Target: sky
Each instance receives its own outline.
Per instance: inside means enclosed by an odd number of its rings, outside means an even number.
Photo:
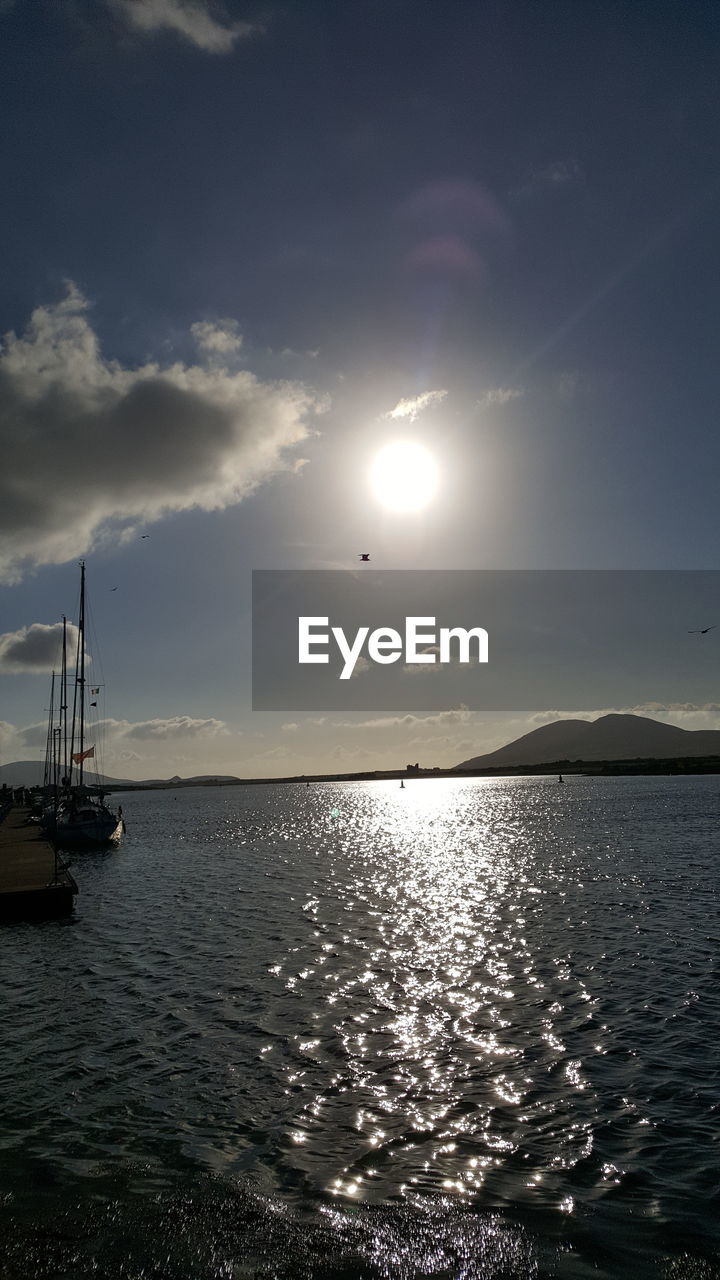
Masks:
[[[129,779],[208,774],[266,776],[457,763],[562,715],[634,710],[690,728],[720,728],[715,668],[704,653],[705,684],[684,699],[662,681],[638,703],[624,685],[606,706],[551,705],[502,715],[451,704],[440,710],[288,714],[251,711],[251,576],[253,569],[355,569],[359,552],[370,551],[373,569],[717,569],[719,236],[720,12],[714,4],[487,0],[257,0],[0,0],[0,77],[3,279],[0,310],[0,763],[41,757],[60,618],[77,620],[78,560],[86,560],[92,630],[88,643],[105,773]],[[400,509],[396,478],[372,471],[379,452],[397,440],[423,447],[434,481],[413,510]],[[671,619],[685,637],[715,618]],[[720,646],[719,624],[701,643]]]

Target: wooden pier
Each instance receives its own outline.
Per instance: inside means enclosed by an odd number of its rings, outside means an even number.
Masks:
[[[52,844],[36,824],[28,822],[29,810],[22,808],[12,808],[0,823],[0,922],[33,919],[38,920],[63,916],[72,913],[74,896],[79,892],[75,880],[56,855]]]

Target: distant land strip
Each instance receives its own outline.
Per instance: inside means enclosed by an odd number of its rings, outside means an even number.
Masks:
[[[198,779],[114,784],[105,789],[114,792],[138,790],[172,790],[212,786],[234,786],[386,780],[405,780],[437,778],[506,777],[555,775],[561,773],[565,776],[630,776],[635,775],[662,776],[720,774],[720,756],[660,759],[651,757],[622,760],[599,761],[563,760],[533,765],[502,766],[480,769],[428,768],[329,774],[314,774],[273,777]]]

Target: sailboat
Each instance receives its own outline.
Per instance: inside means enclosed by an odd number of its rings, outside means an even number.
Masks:
[[[60,795],[56,802],[54,839],[57,846],[66,849],[93,849],[105,847],[120,840],[124,830],[124,823],[121,810],[114,814],[104,802],[104,792],[94,794],[83,782],[83,767],[86,760],[95,758],[95,744],[85,745],[85,563],[81,562],[80,600],[72,723],[69,739],[69,759],[67,747],[67,690],[61,686],[61,706],[65,711],[63,740],[64,764]],[[73,766],[77,766],[77,780],[73,781]]]
[[[57,811],[61,795],[60,782],[68,773],[67,686],[67,618],[62,616],[62,663],[57,686],[59,693],[57,709],[55,704],[56,672],[52,672],[50,699],[43,781],[43,798],[39,820],[48,835],[54,838],[57,819]]]

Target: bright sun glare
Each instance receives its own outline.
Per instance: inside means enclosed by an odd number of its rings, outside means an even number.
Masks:
[[[434,497],[438,483],[438,470],[432,455],[423,446],[411,441],[400,441],[385,446],[377,455],[372,464],[370,476],[372,489],[376,497],[388,509],[399,512],[417,511],[426,506]]]

